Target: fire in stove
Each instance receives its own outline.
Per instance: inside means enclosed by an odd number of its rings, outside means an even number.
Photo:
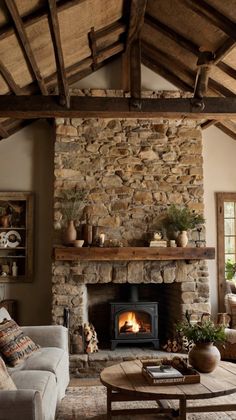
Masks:
[[[150,332],[151,330],[151,326],[145,316],[142,316],[142,312],[128,311],[130,312],[123,312],[119,317],[119,333],[126,333],[124,334],[131,333],[143,333]]]

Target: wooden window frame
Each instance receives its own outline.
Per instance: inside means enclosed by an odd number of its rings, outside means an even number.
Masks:
[[[224,202],[228,202],[233,201],[236,203],[236,192],[220,192],[216,194],[216,201],[217,223],[217,261],[218,283],[218,306],[219,312],[225,312],[225,305],[224,300],[226,291],[225,270],[225,245],[224,222]]]

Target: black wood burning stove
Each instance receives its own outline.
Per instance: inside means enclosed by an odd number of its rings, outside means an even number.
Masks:
[[[130,285],[130,297],[129,301],[123,302],[110,302],[111,308],[111,349],[114,350],[118,343],[153,343],[155,349],[159,349],[158,328],[158,303],[154,302],[138,301],[138,290],[136,285]]]

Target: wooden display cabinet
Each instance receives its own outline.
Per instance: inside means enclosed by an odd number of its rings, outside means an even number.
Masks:
[[[32,281],[33,261],[33,195],[29,192],[0,192],[0,283],[24,282],[28,282]]]

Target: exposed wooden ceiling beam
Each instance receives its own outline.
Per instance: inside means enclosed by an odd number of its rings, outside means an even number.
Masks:
[[[57,10],[56,0],[48,0],[49,12],[49,23],[50,29],[54,50],[58,79],[58,86],[60,97],[61,104],[65,104],[68,108],[70,104],[69,88],[66,76],[63,53],[62,48],[60,33]]]
[[[206,51],[201,51],[197,62],[198,69],[196,77],[195,85],[194,90],[194,97],[197,98],[203,98],[207,93],[209,76],[211,68],[211,64],[213,60],[214,56],[212,52]]]
[[[47,19],[48,15],[48,11],[47,7],[40,7],[40,8],[33,12],[28,15],[24,16],[21,17],[24,27],[26,28],[38,22],[40,22],[44,19]],[[65,10],[71,7],[73,7],[80,3],[87,1],[88,0],[60,0],[58,6],[58,11],[60,12]],[[12,26],[7,23],[7,24],[0,28],[0,40],[4,39],[14,33]]]
[[[146,13],[145,18],[145,23],[147,24],[155,30],[159,31],[160,32],[165,36],[172,40],[177,44],[182,46],[182,47],[196,56],[198,56],[199,52],[199,47],[194,43],[168,26],[163,23],[155,17],[151,16],[150,14]]]
[[[166,67],[155,59],[155,63],[153,60],[150,60],[149,56],[145,54],[145,50],[142,53],[142,60],[143,64],[147,67],[167,80],[178,88],[184,91],[189,91],[189,92],[193,91],[193,88],[180,78],[176,76],[176,74],[172,72],[169,68]]]
[[[225,73],[234,79],[236,79],[236,70],[232,68],[232,67],[227,64],[223,62],[219,62],[218,65],[219,68]]]
[[[225,121],[223,125],[221,122],[218,122],[214,125],[221,130],[226,134],[235,140],[236,140],[236,132],[233,132],[232,129],[227,126],[227,121]]]
[[[92,64],[93,68],[93,70],[96,70],[97,63],[98,49],[97,51],[96,38],[94,28],[93,26],[88,34],[90,50],[91,50],[91,54],[93,62]]]
[[[141,98],[141,50],[140,35],[144,22],[144,18],[147,2],[147,0],[131,0],[130,5],[129,18],[129,22],[128,31],[126,39],[125,55],[122,62],[123,70],[123,86],[124,90],[130,90],[132,98],[137,99]],[[137,101],[134,105],[137,106]]]
[[[0,124],[0,134],[1,138],[7,138],[9,135],[8,131],[4,128],[2,124]]]
[[[199,48],[197,45],[174,30],[149,14],[145,14],[145,23],[152,27],[155,30],[159,31],[165,36],[172,40],[177,44],[182,46],[185,49],[199,58]],[[219,61],[232,49],[235,43],[232,39],[228,39],[222,46],[218,48],[214,54],[215,58],[211,63],[216,65],[227,74],[231,76],[234,70],[231,66],[224,66],[224,63]]]
[[[97,117],[106,118],[117,117],[126,118],[132,117],[148,118],[157,117],[176,118],[213,119],[223,120],[226,118],[232,119],[236,117],[236,98],[224,98],[220,97],[216,98],[204,98],[204,109],[199,109],[199,101],[192,98],[190,99],[183,98],[179,99],[152,99],[140,98],[140,104],[141,108],[135,111],[131,110],[133,101],[129,98],[82,97],[72,96],[71,99],[70,109],[60,105],[57,96],[9,96],[0,96],[0,117],[23,118],[21,119],[33,118],[72,117]]]
[[[155,47],[154,47],[146,42],[143,42],[142,55],[142,60],[144,65],[145,61],[149,63],[149,67],[153,65],[153,71],[157,64],[158,70],[156,67],[156,72],[158,73],[163,77],[168,77],[167,81],[168,80],[179,88],[185,91],[193,92],[194,82],[194,77],[193,72],[188,70],[181,62],[175,58]],[[160,74],[160,69],[163,72]]]
[[[205,121],[205,122],[201,124],[201,129],[203,130],[208,128],[216,124],[218,122],[215,120],[209,120]]]
[[[144,22],[144,18],[147,2],[147,0],[131,0],[130,9],[129,25],[128,30],[126,41],[126,50],[129,49],[131,45],[134,40],[139,38],[142,27]]]
[[[15,4],[14,0],[5,0],[5,3],[13,21],[17,36],[20,42],[21,47],[23,51],[27,61],[27,63],[32,74],[36,79],[39,85],[42,94],[47,95],[47,90],[43,79],[41,75],[37,64],[31,47],[21,18],[19,14],[18,10]]]
[[[184,0],[184,2],[187,6],[191,8],[191,10],[198,14],[200,16],[208,20],[210,23],[219,28],[226,34],[233,39],[236,40],[236,36],[235,23],[212,6],[206,1],[204,0]]]
[[[11,74],[2,62],[0,59],[0,72],[5,81],[12,92],[17,95],[23,94],[23,88],[22,90],[14,80]]]
[[[235,42],[233,39],[229,38],[215,51],[215,58],[214,63],[216,64],[223,59],[226,55],[230,53],[230,52],[235,46]]]

